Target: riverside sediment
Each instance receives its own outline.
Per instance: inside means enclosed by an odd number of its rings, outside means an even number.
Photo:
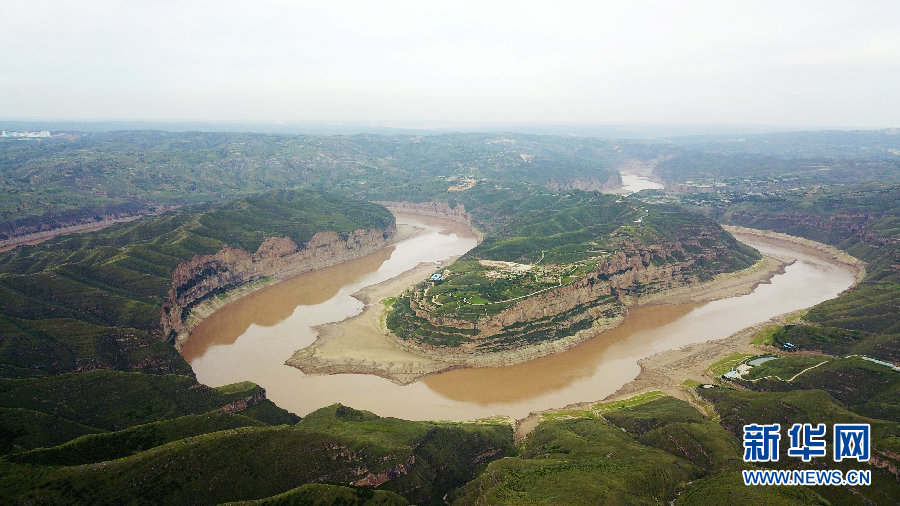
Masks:
[[[728,231],[737,238],[741,236],[754,239],[764,243],[775,244],[790,244],[793,249],[807,252],[812,255],[821,257],[846,266],[854,270],[856,275],[854,286],[862,280],[866,274],[865,263],[849,254],[832,246],[800,237],[790,235],[777,232],[736,226],[723,225],[724,229]]]

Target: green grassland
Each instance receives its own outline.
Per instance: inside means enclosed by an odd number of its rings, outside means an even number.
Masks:
[[[468,485],[459,497],[463,503],[515,503],[523,501],[547,503],[654,503],[671,500],[681,504],[733,503],[740,500],[769,504],[894,504],[900,492],[896,475],[880,466],[896,466],[900,442],[900,374],[887,367],[844,354],[858,353],[896,361],[896,298],[888,293],[895,277],[886,258],[896,254],[888,248],[867,246],[859,240],[846,242],[840,246],[869,253],[868,275],[859,288],[813,308],[801,323],[768,328],[766,335],[776,347],[786,341],[833,356],[786,355],[753,368],[745,380],[734,381],[743,389],[717,387],[708,389],[693,385],[700,398],[714,407],[715,419],[707,419],[686,403],[667,397],[621,403],[604,410],[600,420],[596,411],[550,413],[534,432],[545,453],[534,460],[529,436],[519,459],[505,459],[492,463],[483,475]],[[816,487],[746,487],[740,479],[740,470],[754,467],[742,461],[741,434],[744,423],[781,423],[783,441],[787,441],[786,429],[793,423],[869,423],[872,427],[872,450],[879,464],[862,467],[872,470],[872,486]],[[606,463],[576,461],[582,450],[611,436],[598,432],[585,441],[576,439],[551,424],[598,424],[609,423],[624,430],[633,445],[627,456],[609,452],[616,461]],[[629,457],[641,458],[641,473],[661,483],[646,452],[648,448],[664,451],[678,459],[667,466],[668,473],[680,468],[677,461],[692,465],[692,479],[671,489],[648,491],[646,484],[632,484],[618,472],[633,465]],[[848,463],[804,464],[797,459],[783,459],[769,469],[822,468],[857,469],[861,465]],[[720,374],[750,355],[734,355],[711,367]],[[869,297],[869,289],[884,294],[883,298]],[[626,495],[612,492],[621,488],[629,490]],[[885,239],[868,237],[872,243]]]
[[[305,483],[325,481],[346,483],[382,473],[389,477],[385,487],[393,487],[413,502],[433,502],[468,480],[489,461],[514,451],[510,427],[460,424],[434,424],[388,420],[341,407],[314,415],[297,426],[299,418],[267,401],[260,386],[245,382],[214,389],[198,384],[186,362],[157,334],[158,311],[174,265],[196,254],[213,253],[225,245],[255,250],[266,236],[283,235],[303,243],[320,229],[345,233],[359,228],[386,227],[394,218],[381,206],[306,191],[281,191],[217,205],[204,205],[110,227],[99,232],[55,238],[37,247],[22,247],[0,255],[0,290],[4,291],[0,316],[0,409],[4,413],[0,428],[0,489],[3,502],[121,502],[125,501],[217,503],[228,500],[259,499],[280,494]],[[397,496],[378,494],[379,499],[396,500]]]
[[[772,377],[771,378],[783,381],[788,381],[798,375],[805,374],[813,367],[821,367],[828,363],[830,359],[828,357],[816,356],[795,356],[791,357],[786,357],[782,359],[770,360],[752,368],[742,379],[753,380]]]
[[[832,244],[866,262],[866,277],[854,288],[809,310],[802,318],[786,325],[767,328],[760,345],[768,339],[775,348],[789,341],[802,350],[813,350],[826,356],[782,356],[752,369],[745,378],[757,381],[736,381],[745,391],[720,388],[696,390],[703,397],[714,404],[724,426],[738,436],[742,424],[779,422],[783,426],[801,422],[824,423],[859,421],[872,424],[873,451],[880,460],[896,468],[900,417],[900,373],[852,355],[864,355],[895,363],[900,362],[900,296],[897,217],[900,213],[896,183],[882,183],[850,186],[802,188],[766,196],[742,195],[730,190],[705,195],[700,206],[691,196],[692,208],[734,224],[778,231]],[[896,476],[873,469],[873,484],[868,487],[816,487],[815,492],[832,503],[860,503],[893,504],[900,493]],[[709,497],[729,497],[736,475],[722,476],[720,485],[700,481],[688,488],[682,497],[699,501]],[[788,381],[781,381],[825,360],[825,364],[808,370]],[[809,501],[798,497],[786,497],[779,500],[786,503]],[[747,487],[737,487],[738,494],[748,493]],[[720,488],[722,496],[711,495]]]
[[[335,437],[354,437],[354,442],[349,448],[364,448],[377,445],[410,447],[412,455],[416,457],[415,463],[407,474],[395,478],[381,487],[396,492],[412,502],[440,503],[446,493],[461,486],[473,478],[491,461],[515,453],[511,426],[500,424],[484,424],[413,422],[391,418],[381,418],[370,413],[336,405],[312,413],[299,422],[298,427]]]
[[[848,409],[861,415],[888,420],[900,420],[900,374],[883,365],[870,362],[857,357],[842,358],[824,357],[799,357],[789,356],[754,367],[745,378],[760,378],[777,375],[785,380],[809,367],[820,363],[827,359],[826,363],[802,373],[789,382],[772,378],[763,379],[750,383],[741,380],[740,385],[760,391],[782,392],[801,389],[821,389],[844,404]]]
[[[691,204],[691,208],[715,217],[724,222],[796,235],[833,245],[866,262],[866,276],[857,286],[835,298],[812,307],[799,322],[772,330],[771,337],[776,347],[788,341],[801,347],[833,355],[865,354],[891,362],[900,362],[900,275],[897,267],[900,263],[900,229],[897,225],[900,214],[900,202],[896,197],[900,189],[897,184],[884,183],[837,187],[819,187],[798,189],[789,193],[768,196],[738,195],[726,192],[707,195],[702,205]]]
[[[758,189],[772,183],[788,184],[796,186],[811,184],[838,184],[850,182],[897,180],[898,165],[895,157],[886,156],[866,159],[864,163],[859,163],[859,158],[841,159],[818,157],[810,158],[777,156],[755,153],[699,153],[695,151],[680,154],[657,165],[656,173],[666,181],[703,183],[722,182],[738,185],[744,183],[749,190],[755,183]]]
[[[853,411],[823,390],[813,389],[808,390],[802,389],[779,392],[746,391],[722,388],[702,389],[696,390],[703,398],[712,403],[721,417],[721,425],[737,437],[741,435],[743,425],[749,423],[780,423],[782,428],[782,442],[788,441],[787,431],[793,423],[825,423],[830,432],[833,423],[870,423],[872,428],[872,452],[880,458],[891,462],[897,460],[884,452],[893,450],[900,427],[896,419],[886,420],[864,416]],[[872,470],[872,482],[871,486],[811,487],[818,495],[832,503],[843,504],[871,503],[878,504],[892,504],[900,491],[897,477],[883,469],[871,465],[865,468]],[[783,456],[780,461],[765,466],[774,469],[860,469],[862,464],[854,462],[833,463],[830,459],[805,464],[800,460]],[[727,496],[728,489],[718,491],[722,498]],[[828,456],[832,450],[831,442],[827,441]],[[722,486],[726,486],[730,479],[724,476]],[[895,377],[892,384],[900,384]]]
[[[459,504],[519,504],[523,502],[553,504],[602,504],[616,503],[625,499],[633,503],[655,503],[674,497],[677,490],[701,473],[690,463],[659,449],[642,445],[613,425],[597,419],[546,420],[539,424],[525,444],[519,457],[503,459],[491,463],[480,477],[467,485],[455,499]]]
[[[732,370],[747,359],[754,356],[750,354],[740,353],[732,353],[727,356],[710,365],[707,370],[712,377],[720,376]]]
[[[86,434],[103,433],[102,429],[91,427],[48,413],[15,407],[13,408],[0,408],[0,451],[0,455],[29,449],[51,447],[61,444]]]
[[[393,487],[414,502],[433,502],[471,478],[486,462],[514,451],[511,428],[497,425],[433,424],[391,420],[341,407],[313,415],[296,426],[299,418],[265,400],[262,388],[247,382],[214,389],[199,385],[184,360],[157,334],[158,313],[173,268],[196,254],[213,253],[225,245],[255,250],[266,236],[282,235],[304,243],[319,229],[345,233],[359,228],[386,227],[394,218],[381,206],[311,192],[283,191],[217,205],[205,205],[113,226],[99,232],[59,237],[36,247],[21,247],[0,256],[0,286],[4,292],[0,317],[2,373],[0,380],[0,450],[7,457],[0,461],[3,501],[68,502],[120,502],[130,500],[207,503],[270,497],[310,482],[360,480],[371,474],[388,476],[385,487]],[[346,490],[326,490],[324,497],[345,497]],[[222,411],[227,406],[246,406],[237,413]],[[352,492],[352,497],[371,498],[375,495]],[[295,501],[311,491],[292,492]],[[377,494],[393,502],[399,496]]]
[[[523,182],[560,191],[580,186],[596,187],[619,178],[615,168],[629,160],[662,160],[655,173],[669,181],[724,181],[752,192],[775,181],[782,186],[836,184],[896,180],[897,164],[889,149],[899,148],[891,132],[848,132],[780,134],[737,142],[701,137],[656,143],[563,136],[540,136],[509,133],[481,134],[312,136],[193,132],[122,131],[96,133],[74,132],[33,142],[0,142],[0,189],[6,197],[0,203],[0,234],[18,227],[40,228],[42,223],[90,220],[97,216],[145,211],[158,205],[185,204],[230,198],[299,185],[377,200],[447,198],[447,188],[463,177],[507,186],[508,182]]]
[[[7,408],[17,408],[52,414],[73,422],[105,430],[117,430],[131,426],[219,408],[237,400],[262,394],[262,389],[253,383],[244,384],[244,389],[226,393],[215,389],[199,385],[193,377],[168,374],[164,375],[110,370],[95,370],[36,378],[0,380],[0,406]]]
[[[208,433],[248,426],[262,426],[267,424],[241,414],[234,414],[219,410],[196,415],[188,415],[167,420],[134,426],[118,431],[106,433],[85,435],[58,446],[9,455],[6,460],[13,463],[58,466],[73,466],[108,461],[126,457],[177,440]]]
[[[745,486],[739,471],[735,467],[732,472],[721,472],[707,478],[696,481],[687,486],[675,503],[688,505],[695,504],[763,504],[777,506],[806,505],[825,505],[832,504],[809,487],[795,486]],[[746,468],[752,469],[751,465]]]

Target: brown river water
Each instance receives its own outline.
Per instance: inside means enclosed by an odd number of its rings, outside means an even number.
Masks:
[[[507,367],[460,369],[437,374],[403,387],[378,376],[355,374],[312,376],[284,364],[294,351],[310,345],[316,338],[312,326],[338,321],[361,312],[364,304],[350,295],[361,289],[391,278],[424,262],[442,261],[466,252],[477,244],[473,236],[458,225],[446,221],[399,215],[397,221],[426,229],[424,233],[374,254],[333,267],[301,275],[252,293],[222,308],[201,323],[181,350],[202,383],[215,387],[248,379],[264,387],[271,401],[301,416],[319,408],[338,402],[382,415],[409,419],[468,420],[502,414],[520,419],[533,411],[560,407],[577,402],[602,400],[639,374],[638,360],[655,353],[728,336],[737,331],[783,313],[808,307],[834,297],[853,283],[855,274],[850,268],[786,248],[747,241],[762,252],[798,260],[768,282],[757,287],[752,294],[700,304],[660,305],[631,309],[623,324],[565,352]]]

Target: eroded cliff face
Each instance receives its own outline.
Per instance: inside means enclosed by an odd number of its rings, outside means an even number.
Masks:
[[[634,241],[625,242],[616,253],[599,261],[596,268],[580,280],[527,297],[499,313],[481,318],[475,322],[432,316],[429,299],[420,291],[413,292],[410,299],[410,310],[436,327],[466,329],[477,332],[469,335],[470,342],[461,343],[456,351],[463,353],[504,351],[523,344],[534,344],[544,341],[566,338],[591,326],[613,326],[623,317],[626,306],[645,295],[693,284],[699,281],[698,268],[729,252],[715,244],[701,247],[701,241],[713,238],[703,236],[684,240],[647,245]]]
[[[363,478],[354,482],[353,485],[359,487],[377,487],[386,482],[396,479],[409,473],[416,461],[415,455],[411,455],[405,462],[392,466],[377,473],[368,472]],[[369,471],[364,468],[357,469],[361,473]]]
[[[376,202],[395,212],[413,214],[444,219],[461,223],[471,226],[473,224],[471,215],[462,204],[457,204],[454,208],[445,202],[409,202],[404,201],[400,202]]]
[[[248,408],[256,405],[267,399],[265,389],[259,389],[260,391],[254,393],[244,398],[236,400],[219,408],[220,410],[231,413],[236,413]]]
[[[385,229],[359,229],[343,237],[336,232],[328,231],[316,233],[307,243],[299,245],[287,237],[270,237],[265,239],[254,254],[238,248],[227,247],[211,255],[199,255],[177,266],[172,277],[173,281],[160,313],[163,335],[172,342],[191,331],[185,323],[191,308],[199,302],[209,297],[264,277],[281,279],[336,264],[372,253],[390,244],[397,226],[393,223]]]
[[[622,179],[618,171],[610,174],[606,181],[596,178],[579,178],[562,181],[551,180],[546,186],[552,191],[582,190],[587,191],[598,191],[615,189],[622,186]]]

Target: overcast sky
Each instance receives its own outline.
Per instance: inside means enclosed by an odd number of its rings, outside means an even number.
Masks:
[[[322,1],[59,1],[6,1],[0,10],[0,120],[151,120],[287,122],[314,121],[407,125],[537,122],[570,123],[709,123],[875,128],[900,126],[900,1],[881,1],[559,1]]]

